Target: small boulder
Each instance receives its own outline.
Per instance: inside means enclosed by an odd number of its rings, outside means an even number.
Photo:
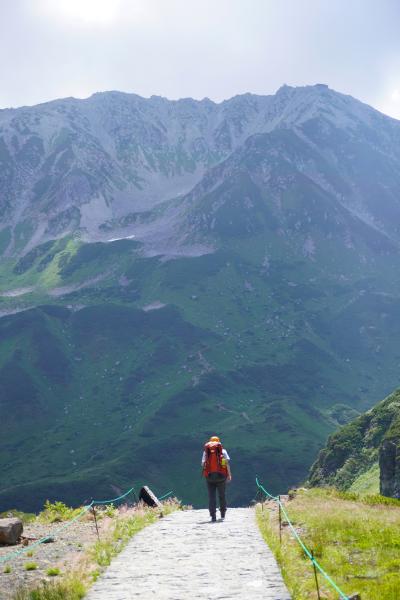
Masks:
[[[13,545],[17,544],[22,534],[23,530],[23,525],[22,521],[18,518],[5,518],[0,520],[0,545]]]
[[[139,494],[139,500],[143,501],[147,506],[151,507],[155,507],[162,508],[162,504],[148,486],[143,486],[140,491]]]

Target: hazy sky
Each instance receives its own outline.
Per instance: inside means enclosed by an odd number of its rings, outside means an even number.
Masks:
[[[400,0],[0,0],[0,107],[33,104],[65,96],[86,97],[94,92],[114,89],[149,96],[153,94],[174,98],[191,96],[197,98],[208,97],[218,101],[247,91],[262,94],[274,93],[282,84],[297,85],[324,83],[335,89],[352,95],[395,117],[400,118]]]

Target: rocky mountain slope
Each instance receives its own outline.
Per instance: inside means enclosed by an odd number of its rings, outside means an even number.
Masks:
[[[282,87],[275,96],[240,96],[219,104],[188,99],[175,102],[113,92],[97,94],[87,100],[65,99],[30,108],[0,111],[1,211],[0,251],[0,407],[8,436],[0,439],[0,499],[4,505],[38,508],[46,498],[80,502],[95,489],[101,496],[136,479],[155,485],[158,490],[170,487],[185,501],[200,505],[204,500],[204,486],[198,473],[199,451],[207,435],[219,432],[234,458],[235,482],[231,494],[233,503],[248,502],[255,474],[267,473],[272,490],[279,491],[303,479],[328,433],[398,385],[400,313],[399,261],[400,161],[400,123],[347,96],[320,85],[301,88]]]
[[[320,453],[310,472],[310,484],[315,485],[334,485],[341,489],[366,489],[370,491],[377,491],[377,487],[383,495],[400,498],[400,474],[399,465],[400,431],[400,390],[397,390],[373,408],[340,429],[329,437],[327,445]]]
[[[186,208],[187,201],[183,196],[199,184],[193,193],[202,195],[204,188],[215,187],[218,177],[226,178],[230,170],[247,166],[242,161],[250,150],[247,165],[258,158],[258,181],[278,196],[286,186],[280,176],[296,176],[331,197],[331,202],[344,207],[364,223],[398,241],[400,138],[399,123],[350,98],[321,85],[301,88],[282,87],[274,96],[256,96],[248,94],[217,104],[206,99],[200,102],[190,99],[171,101],[158,97],[147,99],[134,95],[115,92],[96,94],[86,100],[64,99],[33,107],[0,110],[0,183],[2,192],[0,202],[2,249],[7,255],[24,252],[42,241],[79,231],[88,240],[108,239],[110,233],[150,238],[150,251],[155,244],[154,236],[169,239],[162,252],[174,251],[182,242],[174,233],[174,226],[182,225],[177,203]],[[164,206],[162,213],[148,214],[152,209],[160,204]],[[210,171],[210,167],[220,164],[229,157],[228,164]],[[175,199],[172,206],[166,201]]]

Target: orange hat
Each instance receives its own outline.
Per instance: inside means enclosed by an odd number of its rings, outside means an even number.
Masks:
[[[220,438],[217,436],[212,436],[209,441],[212,442],[220,442]]]

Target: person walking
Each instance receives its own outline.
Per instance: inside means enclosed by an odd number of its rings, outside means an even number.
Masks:
[[[206,479],[208,491],[209,503],[209,510],[212,522],[216,522],[216,496],[218,491],[220,516],[224,520],[227,508],[226,499],[226,481],[230,482],[232,478],[230,466],[230,458],[227,451],[223,447],[218,436],[212,436],[209,441],[205,444],[202,459],[202,465],[203,475]]]

